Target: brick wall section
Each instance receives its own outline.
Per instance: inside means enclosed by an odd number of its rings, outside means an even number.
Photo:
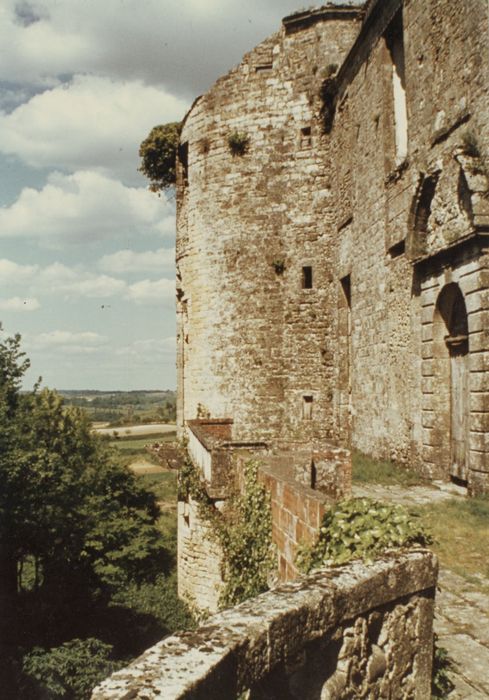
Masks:
[[[277,549],[278,563],[278,576],[281,581],[293,580],[299,574],[294,564],[298,545],[302,543],[308,544],[314,542],[317,537],[318,530],[325,508],[332,503],[325,495],[296,483],[292,475],[280,474],[271,469],[260,468],[260,478],[271,495],[272,523],[272,536],[273,542]]]
[[[178,554],[178,595],[189,604],[191,608],[201,612],[215,612],[218,608],[219,597],[224,585],[221,572],[222,551],[220,546],[210,529],[207,521],[200,516],[198,504],[191,499],[187,502],[178,501],[178,536],[177,540]]]
[[[348,451],[331,447],[329,451],[321,455],[322,462],[316,458],[317,464],[330,465],[326,493],[311,488],[296,479],[298,465],[311,465],[311,455],[296,456],[296,466],[291,461],[291,457],[272,457],[259,467],[259,477],[270,494],[272,515],[272,538],[277,550],[279,579],[283,581],[293,580],[298,574],[295,564],[297,549],[300,544],[308,544],[314,542],[317,537],[321,521],[326,509],[333,504],[335,499],[349,495],[351,488],[351,457]],[[337,480],[331,477],[337,475]]]

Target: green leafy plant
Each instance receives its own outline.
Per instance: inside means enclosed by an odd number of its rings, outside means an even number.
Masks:
[[[244,487],[242,492],[237,492],[229,499],[223,512],[217,510],[207,494],[205,486],[191,460],[187,458],[179,474],[179,500],[187,500],[190,496],[197,504],[200,516],[210,525],[212,534],[220,545],[223,552],[222,572],[224,581],[224,587],[220,599],[220,608],[233,606],[268,589],[267,579],[274,565],[274,559],[271,535],[272,525],[269,495],[265,488],[258,480],[258,464],[252,461],[246,464],[244,472]]]
[[[453,663],[446,649],[438,645],[438,637],[434,633],[433,646],[432,684],[431,694],[433,698],[447,698],[450,692],[454,689],[454,685],[450,677],[450,673],[454,667]]]
[[[148,136],[140,145],[139,152],[141,163],[139,169],[150,181],[150,191],[158,192],[176,184],[176,158],[182,123],[174,122],[153,127]]]
[[[26,677],[26,687],[21,697],[32,699],[41,697],[50,700],[88,700],[94,686],[123,664],[109,660],[113,647],[95,638],[89,638],[84,640],[74,639],[59,646],[47,650],[37,647],[24,657],[23,664],[23,670]]]
[[[247,134],[243,132],[241,132],[234,130],[228,137],[228,146],[230,151],[233,156],[243,156],[248,152],[249,148],[250,140]]]
[[[372,562],[374,558],[387,549],[417,545],[426,545],[431,543],[431,537],[425,532],[415,516],[402,506],[383,503],[364,498],[341,501],[325,513],[321,526],[318,541],[312,546],[302,546],[299,550],[296,563],[301,571],[307,572],[325,565],[342,565],[354,559],[362,559],[367,562]]]
[[[218,534],[224,553],[224,576],[225,586],[220,599],[221,607],[233,606],[268,589],[268,576],[274,565],[274,558],[271,535],[272,525],[270,497],[264,486],[258,482],[258,464],[251,461],[245,465],[244,480],[244,491],[233,498],[218,528]]]

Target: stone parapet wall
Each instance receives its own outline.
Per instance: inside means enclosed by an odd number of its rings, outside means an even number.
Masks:
[[[250,700],[264,700],[273,696],[295,700],[371,698],[380,697],[426,699],[430,697],[432,652],[432,627],[437,568],[433,553],[421,550],[388,556],[368,566],[358,561],[340,568],[323,570],[299,581],[287,584],[210,618],[198,630],[169,637],[150,649],[132,664],[111,676],[94,690],[91,700],[210,700],[232,700],[248,689]]]

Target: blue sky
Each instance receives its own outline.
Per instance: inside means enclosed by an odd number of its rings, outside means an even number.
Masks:
[[[181,0],[0,0],[0,316],[5,334],[22,333],[24,348],[32,361],[28,386],[41,374],[46,385],[61,389],[175,388],[174,243],[174,198],[171,192],[160,197],[148,191],[146,181],[138,172],[138,147],[153,125],[182,119],[192,100],[241,59],[242,54],[280,26],[280,19],[301,4],[291,0]]]

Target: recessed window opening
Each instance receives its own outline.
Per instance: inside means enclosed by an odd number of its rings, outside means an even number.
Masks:
[[[273,69],[273,63],[268,63],[266,64],[256,65],[255,68],[255,72],[269,71]]]
[[[341,279],[340,282],[344,295],[348,308],[351,309],[351,279],[350,275],[347,275]]]
[[[312,420],[313,395],[303,395],[303,420]]]
[[[313,271],[312,266],[302,266],[302,289],[313,289]]]
[[[386,42],[390,55],[392,63],[392,84],[394,104],[395,139],[396,153],[396,163],[400,164],[406,159],[408,152],[408,124],[406,94],[405,57],[404,50],[402,10],[400,10],[395,17],[389,26],[385,35]]]
[[[182,170],[182,174],[184,182],[187,183],[188,181],[188,142],[183,142],[185,143],[180,144],[178,148],[178,157]]]
[[[309,126],[301,128],[301,148],[305,148],[311,146],[312,142],[311,133],[311,128],[312,127]]]
[[[310,483],[310,487],[314,489],[316,488],[317,476],[317,469],[315,464],[313,460],[311,463]]]
[[[431,207],[435,192],[438,180],[438,174],[435,174],[424,179],[422,184],[415,215],[414,227],[416,234],[426,235],[428,228],[428,223],[431,213]]]
[[[468,486],[468,481],[457,477],[452,474],[451,476],[450,474],[450,482],[458,486],[463,488],[467,488]]]

